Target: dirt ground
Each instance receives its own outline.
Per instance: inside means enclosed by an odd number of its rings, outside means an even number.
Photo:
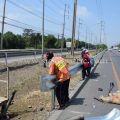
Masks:
[[[22,68],[21,68],[13,70],[10,70],[9,76],[10,74],[10,94],[13,90],[17,90],[13,103],[9,108],[8,113],[9,117],[10,115],[10,120],[44,120],[48,115],[49,117],[50,112],[51,100],[50,102],[51,96],[51,92],[41,92],[40,89],[40,83],[39,76],[42,75],[47,74],[48,72],[48,67],[44,68],[42,62],[39,62],[41,63],[35,65],[25,66]],[[71,77],[70,86],[70,90],[68,91],[72,91],[80,80],[81,79],[80,74],[80,72],[73,76]],[[0,96],[6,96],[6,84],[4,83],[0,83]],[[69,55],[70,56],[64,56],[65,58],[68,62],[70,66],[71,66],[77,63],[76,62],[75,59],[71,59],[73,58]],[[0,79],[5,80],[7,79],[7,73],[5,72],[0,72]],[[80,56],[76,56],[77,59]],[[57,108],[57,105],[56,106]]]

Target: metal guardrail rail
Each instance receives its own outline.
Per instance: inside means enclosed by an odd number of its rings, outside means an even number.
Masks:
[[[35,50],[29,49],[25,49],[27,50],[24,49],[22,50],[0,50],[0,58],[9,57],[23,56],[30,55],[38,55],[42,54],[42,50],[40,49],[33,49]],[[44,53],[48,51],[52,51],[54,53],[61,53],[61,50],[62,49],[46,49],[45,48]],[[68,51],[66,48],[62,50],[62,52],[68,52]],[[74,50],[77,51],[81,51],[79,50]],[[94,50],[89,50],[92,51],[96,51]]]
[[[7,56],[8,57],[13,57],[20,56],[33,55],[37,55],[42,54],[42,53],[41,49],[37,49],[35,50],[0,50],[0,58],[3,58]],[[51,51],[55,53],[57,53],[61,52],[61,49],[45,49],[44,52]],[[63,49],[63,52],[67,52],[67,49]]]

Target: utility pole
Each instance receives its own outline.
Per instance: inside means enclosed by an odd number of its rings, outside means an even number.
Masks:
[[[87,48],[89,51],[90,39],[90,33],[88,33],[88,44]]]
[[[63,30],[61,43],[61,53],[62,55],[63,47],[64,39],[65,27],[65,23],[66,11],[66,5],[65,3],[64,13],[64,17],[63,26]]]
[[[3,47],[3,39],[4,29],[4,25],[5,21],[4,23],[5,19],[5,15],[6,5],[6,0],[4,0],[4,4],[3,13],[2,21],[2,25],[1,38],[1,44],[0,48],[2,51]]]
[[[42,22],[42,54],[43,56],[44,48],[44,4],[45,0],[43,0],[43,9]]]
[[[75,56],[74,55],[74,47],[75,33],[76,23],[76,19],[77,5],[77,0],[74,0],[74,6],[73,17],[73,21],[72,30],[72,34],[71,47],[71,55]]]
[[[78,51],[78,44],[79,46],[78,42],[79,44],[79,38],[80,32],[79,28],[80,30],[80,25],[83,23],[80,23],[80,19],[79,18],[78,29],[78,38],[77,49]]]
[[[58,44],[59,42],[59,33],[58,35]]]
[[[58,47],[60,42],[59,41],[59,33],[57,39]]]
[[[100,45],[102,42],[102,35],[103,25],[103,21],[101,19],[100,26]]]
[[[86,26],[86,31],[85,42],[85,48],[87,48],[87,33],[88,35],[87,31],[87,27]]]
[[[90,45],[93,45],[93,33],[91,31],[91,38],[89,39],[91,39],[90,43],[92,44]],[[92,50],[92,46],[91,47]]]

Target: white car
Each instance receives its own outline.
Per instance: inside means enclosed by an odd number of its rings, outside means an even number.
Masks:
[[[120,49],[117,51],[120,52]]]

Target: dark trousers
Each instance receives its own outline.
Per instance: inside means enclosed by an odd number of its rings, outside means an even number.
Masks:
[[[91,68],[91,67],[84,68],[83,66],[82,71],[82,77],[84,80],[85,76],[89,76],[88,77],[90,76]]]
[[[61,107],[65,105],[68,100],[69,102],[69,85],[70,79],[67,80],[62,82],[59,82],[56,88],[55,87],[55,92],[57,99],[58,102],[60,107]]]

